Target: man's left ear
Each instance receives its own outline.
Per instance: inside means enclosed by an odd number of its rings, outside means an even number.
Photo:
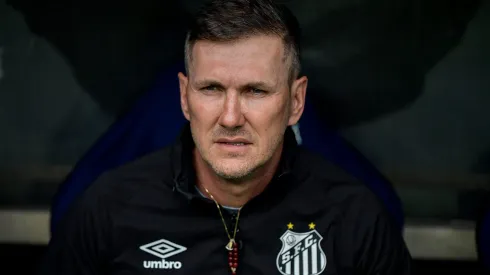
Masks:
[[[302,77],[295,80],[292,85],[291,90],[291,96],[290,115],[288,125],[290,126],[296,124],[300,119],[304,109],[306,92],[307,88],[308,80],[306,76],[302,76]]]

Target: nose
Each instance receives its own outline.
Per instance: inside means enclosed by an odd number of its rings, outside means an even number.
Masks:
[[[220,118],[219,123],[222,127],[229,128],[233,129],[244,125],[245,121],[244,114],[243,116],[240,100],[240,95],[236,92],[227,92],[224,100],[225,100]]]

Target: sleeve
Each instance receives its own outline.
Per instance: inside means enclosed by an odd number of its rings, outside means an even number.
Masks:
[[[74,204],[61,221],[50,240],[45,257],[40,267],[40,275],[88,275],[105,274],[104,270],[107,266],[108,260],[109,235],[111,224],[111,220],[108,207],[108,200],[103,198],[104,197],[91,187]]]
[[[354,213],[351,217],[355,219],[351,221],[354,226],[350,228],[354,249],[354,267],[356,274],[365,275],[407,275],[411,274],[411,257],[404,241],[402,232],[396,225],[382,205],[378,201],[374,195],[370,193],[358,202],[354,208]]]

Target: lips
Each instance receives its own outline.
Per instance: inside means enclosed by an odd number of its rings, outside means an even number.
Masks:
[[[223,144],[237,146],[242,146],[246,145],[245,143],[229,142],[220,142],[218,143]]]
[[[225,138],[221,138],[216,141],[217,143],[226,145],[241,146],[249,145],[252,143],[246,139],[241,138],[229,139]]]

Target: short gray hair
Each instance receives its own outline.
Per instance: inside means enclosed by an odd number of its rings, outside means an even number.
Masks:
[[[189,68],[192,57],[192,49],[196,41],[203,40],[217,42],[226,42],[261,34],[270,35],[276,35],[282,38],[285,48],[285,59],[291,61],[288,79],[290,83],[297,78],[301,70],[300,55],[300,37],[301,31],[297,19],[287,7],[283,4],[276,4],[271,0],[212,0],[205,5],[192,20],[185,42],[185,63],[187,75],[189,72]]]

